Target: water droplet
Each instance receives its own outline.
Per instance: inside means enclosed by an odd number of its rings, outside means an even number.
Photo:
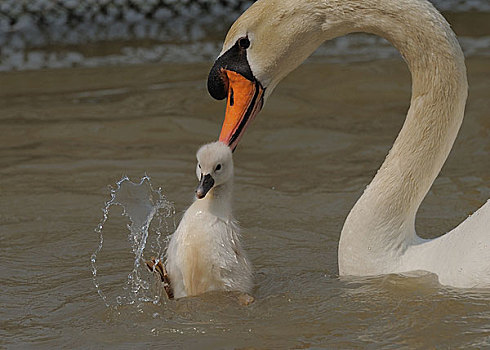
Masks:
[[[129,231],[128,237],[134,257],[133,269],[127,276],[126,285],[122,288],[130,294],[126,297],[120,296],[116,297],[116,303],[119,305],[125,302],[133,304],[137,301],[152,301],[157,303],[161,300],[158,296],[150,297],[144,294],[150,289],[150,284],[141,278],[140,273],[141,269],[146,269],[145,264],[141,264],[150,231],[150,225],[155,218],[156,243],[151,244],[158,249],[152,255],[161,256],[163,252],[162,242],[160,240],[162,231],[168,234],[175,230],[175,221],[172,225],[165,221],[176,213],[173,206],[165,197],[160,187],[154,191],[149,178],[146,174],[138,183],[132,183],[126,175],[117,183],[115,188],[110,187],[111,198],[102,210],[104,216],[94,230],[99,236],[99,245],[92,255],[91,260],[93,283],[98,293],[108,306],[107,300],[97,280],[97,272],[96,259],[103,246],[103,227],[108,219],[111,206],[116,205],[123,207],[122,215],[128,217],[130,222],[127,226]],[[164,243],[169,242],[165,236]]]

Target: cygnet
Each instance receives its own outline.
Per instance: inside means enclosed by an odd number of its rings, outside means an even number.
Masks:
[[[162,281],[169,297],[181,298],[188,296],[193,296],[212,291],[241,291],[240,302],[246,305],[254,300],[250,295],[253,285],[253,274],[251,264],[240,242],[240,229],[232,213],[232,196],[234,169],[231,149],[221,141],[203,145],[197,152],[197,161],[196,174],[199,180],[199,184],[196,190],[196,199],[184,214],[178,227],[172,236],[167,249],[165,267],[158,259],[147,262],[148,267],[153,271],[159,272]]]

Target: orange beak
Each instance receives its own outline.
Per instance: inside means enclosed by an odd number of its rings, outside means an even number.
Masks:
[[[219,141],[226,143],[233,150],[235,149],[249,123],[254,119],[262,107],[264,90],[260,83],[251,81],[240,74],[223,68],[222,73],[226,74],[228,82],[228,96],[225,117],[220,134]]]

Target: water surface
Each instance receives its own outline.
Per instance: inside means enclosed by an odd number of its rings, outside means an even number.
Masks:
[[[356,63],[309,62],[293,73],[279,86],[235,152],[236,177],[235,211],[243,229],[244,243],[256,270],[255,304],[240,308],[233,295],[213,294],[183,300],[126,304],[107,308],[93,286],[90,258],[100,241],[94,229],[101,219],[104,203],[110,199],[110,188],[126,174],[135,181],[148,174],[154,187],[161,189],[177,210],[176,221],[191,201],[196,183],[194,154],[199,145],[217,139],[224,106],[209,97],[204,84],[210,63],[168,64],[13,72],[0,74],[0,251],[2,291],[0,317],[0,344],[9,348],[194,348],[205,349],[249,347],[264,348],[482,348],[490,346],[490,293],[478,290],[458,290],[440,286],[432,275],[419,277],[393,276],[359,279],[339,279],[337,272],[337,244],[344,219],[383,160],[403,122],[410,98],[410,75],[401,59]],[[417,230],[423,237],[434,237],[451,229],[490,198],[490,133],[488,87],[490,80],[490,60],[482,56],[468,59],[470,91],[465,121],[450,157],[418,213]],[[122,295],[135,259],[127,234],[128,219],[115,206],[104,226],[104,244],[97,261],[101,286],[112,296]],[[141,277],[153,284],[150,273]]]

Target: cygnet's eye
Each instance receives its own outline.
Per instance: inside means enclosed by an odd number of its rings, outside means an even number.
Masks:
[[[222,166],[221,164],[218,164],[215,169],[215,171],[217,171],[221,170]]]

